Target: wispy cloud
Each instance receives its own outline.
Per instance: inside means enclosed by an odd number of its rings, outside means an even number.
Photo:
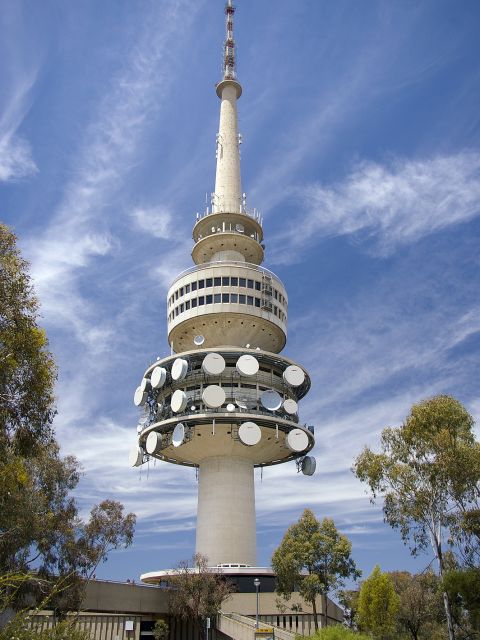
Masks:
[[[31,146],[27,140],[18,133],[20,127],[29,108],[29,98],[36,79],[36,73],[25,74],[22,80],[17,80],[14,88],[9,91],[7,104],[3,107],[0,117],[0,182],[6,182],[13,181],[27,177],[37,172],[38,168],[33,158]]]
[[[386,165],[366,161],[359,164],[345,179],[330,186],[315,184],[302,188],[303,203],[308,213],[302,220],[302,233],[292,233],[295,221],[286,232],[276,238],[277,242],[288,241],[294,249],[303,243],[312,244],[320,237],[344,235],[351,235],[356,242],[364,242],[373,251],[381,255],[389,255],[399,246],[414,242],[425,236],[452,225],[467,221],[480,214],[480,154],[472,151],[420,160],[397,159]]]
[[[135,224],[138,229],[157,238],[167,239],[170,238],[173,232],[172,223],[172,215],[167,209],[158,206],[149,208],[137,207],[131,212],[131,216]]]
[[[101,345],[108,349],[108,337],[114,335],[109,318],[103,327],[99,307],[83,294],[81,284],[94,260],[107,256],[119,243],[110,230],[111,204],[125,176],[135,164],[138,150],[154,112],[156,118],[161,111],[174,70],[171,60],[172,43],[180,25],[186,30],[185,15],[180,12],[182,3],[172,0],[156,10],[146,23],[143,32],[106,90],[91,121],[86,127],[82,142],[74,157],[79,158],[73,165],[73,179],[63,187],[63,197],[44,233],[26,240],[27,253],[32,263],[32,271],[46,321],[74,333],[75,339],[95,353]],[[166,229],[168,214],[156,210],[154,222],[154,232],[161,235]],[[140,209],[135,213],[138,225],[145,227],[149,211]],[[195,12],[189,11],[191,21]]]
[[[138,160],[139,151],[154,120],[159,117],[169,98],[169,85],[175,73],[174,46],[181,46],[177,39],[180,28],[184,38],[201,4],[184,12],[187,2],[171,0],[146,11],[143,29],[122,58],[118,71],[104,87],[78,145],[70,157],[70,180],[62,186],[60,202],[42,231],[25,239],[25,252],[32,264],[32,274],[42,307],[43,321],[55,341],[55,349],[60,355],[60,378],[57,391],[59,412],[56,422],[59,437],[67,452],[75,452],[88,473],[82,483],[83,498],[96,500],[99,493],[125,496],[128,503],[132,502],[131,484],[122,482],[130,448],[135,441],[135,424],[128,430],[112,421],[108,412],[115,413],[106,397],[110,396],[108,375],[129,378],[125,344],[131,340],[123,331],[127,316],[142,318],[145,296],[136,296],[135,274],[130,276],[130,246],[123,245],[119,212],[131,222],[132,216],[141,230],[153,223],[153,234],[161,238],[168,234],[171,213],[159,207],[136,208],[130,218],[126,204],[118,204],[120,191]],[[114,292],[108,287],[122,269],[128,274]],[[126,299],[120,304],[112,304],[112,297],[119,294]],[[113,457],[108,455],[109,438],[117,450]],[[92,446],[76,446],[81,431],[84,444],[88,439]],[[193,504],[190,497],[185,512],[191,515]],[[148,515],[154,515],[154,500],[149,505]],[[124,259],[119,261],[120,250],[124,252]],[[129,400],[124,397],[122,401],[129,406]]]

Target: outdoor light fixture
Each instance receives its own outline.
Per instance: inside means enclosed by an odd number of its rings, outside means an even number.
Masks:
[[[254,585],[256,589],[256,624],[255,626],[257,630],[259,626],[259,591],[260,581],[257,577],[254,580]]]

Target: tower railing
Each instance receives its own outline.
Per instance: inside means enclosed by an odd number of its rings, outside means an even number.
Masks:
[[[185,276],[200,270],[203,270],[207,268],[220,266],[224,267],[227,266],[244,267],[262,275],[262,277],[266,275],[268,277],[273,278],[281,284],[283,283],[280,278],[275,273],[264,267],[255,264],[242,261],[215,261],[199,264],[184,270],[173,280],[170,289],[172,289],[175,283],[180,279]]]
[[[197,221],[206,217],[213,214],[225,213],[229,214],[242,214],[252,218],[261,226],[263,226],[263,217],[261,216],[256,208],[250,209],[243,205],[239,205],[238,210],[232,212],[232,208],[218,204],[215,204],[211,207],[207,207],[203,213],[198,213],[197,211],[196,217]]]

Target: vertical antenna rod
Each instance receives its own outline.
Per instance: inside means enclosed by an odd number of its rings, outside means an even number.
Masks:
[[[233,35],[233,19],[235,11],[235,8],[232,3],[232,0],[228,0],[225,7],[226,21],[226,39],[224,45],[224,79],[236,79],[235,56],[235,43]]]

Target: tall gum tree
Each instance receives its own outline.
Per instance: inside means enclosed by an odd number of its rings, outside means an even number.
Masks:
[[[451,545],[461,541],[456,532],[461,521],[478,498],[480,474],[480,449],[473,432],[474,420],[460,402],[448,395],[440,395],[414,405],[401,427],[383,429],[379,454],[366,447],[356,459],[353,470],[356,476],[370,487],[373,502],[379,497],[383,500],[383,511],[386,522],[400,531],[403,540],[410,548],[413,555],[431,546],[437,562],[440,576],[445,573],[445,543],[448,539]],[[455,640],[455,631],[451,603],[446,591],[443,596],[450,640]]]
[[[297,523],[290,526],[272,557],[272,566],[277,577],[277,592],[288,599],[296,589],[306,601],[311,604],[314,616],[315,629],[318,630],[316,599],[319,595],[324,597],[325,607],[325,620],[328,625],[328,594],[343,585],[347,578],[357,579],[361,574],[351,556],[351,543],[348,538],[338,532],[332,519],[324,518],[320,523],[310,509],[306,509]]]
[[[36,593],[41,600],[45,595],[37,590],[51,589],[56,594],[54,583],[62,582],[61,597],[51,597],[50,605],[60,608],[76,607],[81,598],[83,585],[111,550],[131,544],[135,525],[135,514],[124,514],[122,504],[108,499],[93,508],[88,522],[83,522],[78,516],[77,504],[71,493],[80,480],[80,466],[73,456],[61,457],[52,424],[55,414],[54,389],[56,370],[45,333],[37,324],[38,306],[28,271],[28,265],[17,248],[15,235],[5,226],[0,224],[0,576],[35,574],[31,580],[21,580],[21,589],[6,588],[0,591],[0,611],[6,603],[21,606],[23,592]],[[19,598],[12,600],[13,592]]]
[[[53,389],[56,377],[56,370],[52,355],[49,351],[45,332],[37,324],[38,302],[34,294],[28,271],[28,264],[21,256],[16,246],[16,236],[4,225],[0,224],[0,446],[27,456],[32,453],[36,445],[46,445],[53,437],[52,422],[55,412]]]

